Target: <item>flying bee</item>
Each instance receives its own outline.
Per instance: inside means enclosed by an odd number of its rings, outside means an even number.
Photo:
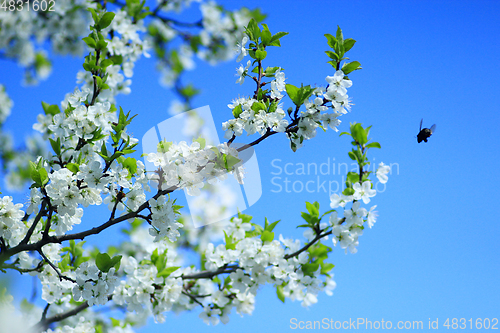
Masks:
[[[423,117],[420,123],[420,130],[417,136],[417,140],[419,144],[422,141],[427,142],[427,140],[435,131],[436,126],[435,124],[430,127],[432,128],[426,128],[422,129],[422,127]]]

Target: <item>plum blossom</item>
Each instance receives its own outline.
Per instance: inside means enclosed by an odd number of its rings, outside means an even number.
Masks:
[[[370,202],[370,197],[372,197],[376,195],[376,191],[372,189],[371,188],[372,185],[370,181],[364,181],[361,186],[358,182],[353,185],[353,189],[355,190],[353,197],[354,200],[362,200],[366,204]]]
[[[379,165],[378,169],[377,167],[376,175],[379,181],[384,184],[387,183],[388,179],[388,178],[387,174],[391,171],[390,166],[386,165],[382,162]]]

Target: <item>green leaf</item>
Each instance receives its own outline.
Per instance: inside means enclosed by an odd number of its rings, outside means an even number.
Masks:
[[[312,205],[310,202],[306,202],[306,208],[312,217],[318,218],[319,216],[319,204],[318,202],[314,202]]]
[[[268,225],[267,224],[267,217],[266,220],[266,225],[265,230],[272,232],[275,227],[280,221],[280,220],[274,222]]]
[[[268,113],[272,113],[276,111],[278,107],[279,103],[276,101],[272,101],[267,111]]]
[[[381,148],[381,145],[377,142],[373,142],[368,144],[364,147],[369,148]]]
[[[250,221],[251,221],[253,217],[250,215],[244,214],[240,212],[238,212],[238,218],[242,219],[242,222],[245,223],[250,223]]]
[[[94,75],[93,77],[95,78],[97,87],[100,87],[102,84],[102,78],[100,76]]]
[[[266,108],[265,104],[264,104],[260,102],[254,102],[251,107],[251,109],[257,113],[261,110],[265,110]]]
[[[269,44],[269,46],[275,46],[280,47],[280,41],[279,39],[289,34],[287,33],[289,32],[279,32],[273,35]]]
[[[117,319],[110,317],[111,323],[113,328],[114,327],[121,327],[121,321]]]
[[[164,269],[160,272],[157,273],[157,276],[160,277],[167,277],[180,268],[180,266],[172,266]]]
[[[325,51],[325,52],[328,56],[330,58],[336,61],[339,61],[339,57],[335,52],[331,51]]]
[[[96,256],[96,264],[100,271],[107,273],[113,266],[117,270],[119,269],[120,263],[122,256],[120,255],[115,256],[112,258],[106,253],[98,253]]]
[[[225,165],[227,171],[231,171],[233,168],[237,163],[241,162],[241,160],[231,155],[224,155]]]
[[[320,261],[324,260],[328,258],[328,253],[332,251],[332,249],[324,244],[319,243],[309,248],[308,251],[310,254],[310,258],[314,258]]]
[[[66,168],[72,172],[74,174],[76,174],[79,170],[79,165],[75,163],[68,163],[66,166]]]
[[[57,140],[54,140],[50,138],[49,139],[51,146],[57,157],[61,155],[61,148],[60,137],[58,137]]]
[[[200,149],[204,149],[206,145],[206,140],[202,137],[200,135],[200,137],[192,141],[197,142],[200,144]]]
[[[196,87],[192,84],[190,83],[182,87],[179,92],[184,98],[188,100],[192,98],[200,93],[200,90],[195,88]]]
[[[42,187],[46,184],[48,183],[48,176],[47,172],[43,167],[41,164],[42,160],[37,164],[35,164],[31,161],[29,161],[30,175],[31,179],[35,182],[34,183],[31,188],[36,187]]]
[[[42,101],[42,107],[46,115],[51,115],[53,116],[61,112],[58,105],[51,105],[47,103]]]
[[[235,250],[236,244],[233,239],[232,236],[227,234],[225,230],[223,230],[224,234],[225,248],[229,250]]]
[[[351,134],[354,140],[358,142],[362,146],[366,144],[368,140],[367,138],[367,134],[365,130],[360,123],[356,123],[351,125]]]
[[[349,63],[344,63],[341,70],[347,75],[355,70],[357,70],[362,69],[361,65],[358,61],[354,61]]]
[[[107,42],[104,40],[99,40],[96,45],[95,49],[98,50],[104,50],[107,46]]]
[[[340,27],[339,25],[336,33],[336,37],[338,44],[342,44],[342,46],[344,42],[343,40],[343,36],[342,31]]]
[[[260,33],[261,33],[257,23],[255,19],[252,18],[249,22],[245,30],[246,33],[250,39],[251,40],[257,43],[259,36],[260,38]]]
[[[261,37],[262,43],[265,47],[266,46],[270,43],[272,36],[272,35],[266,23],[261,25],[265,28],[262,30]]]
[[[111,264],[110,268],[113,267],[115,267],[115,270],[117,270],[119,269],[122,257],[122,255],[117,255],[112,258],[111,259]],[[109,272],[109,269],[108,270]]]
[[[90,12],[91,12],[94,23],[97,23],[98,19],[98,17],[95,11],[95,9],[91,8],[86,9]]]
[[[48,174],[45,168],[41,167],[39,170],[40,177],[41,181],[41,185],[44,186],[49,182]]]
[[[129,180],[137,171],[137,163],[136,159],[129,157],[127,157],[122,163],[123,167],[128,170],[129,174],[128,173]]]
[[[96,67],[95,65],[87,63],[83,63],[82,65],[85,70],[89,72],[92,72]]]
[[[259,74],[259,67],[257,66],[258,67],[254,67],[251,72],[257,74]]]
[[[115,55],[113,56],[108,59],[112,60],[115,65],[119,65],[122,64],[123,61],[123,57],[120,55]]]
[[[356,191],[352,188],[345,188],[343,192],[342,193],[347,196],[353,195],[355,192]]]
[[[265,95],[268,91],[268,90],[259,89],[257,96],[257,100],[262,101],[264,99]]]
[[[320,219],[324,217],[324,216],[329,214],[337,210],[333,209],[330,209],[332,210],[329,210],[322,214],[322,217],[321,215]]]
[[[312,276],[319,268],[319,263],[306,263],[301,266],[301,269],[305,276],[306,275]]]
[[[285,297],[283,289],[283,285],[277,285],[276,287],[276,291],[278,299],[282,301],[284,304],[285,302]]]
[[[59,269],[64,273],[64,272],[68,271],[72,268],[71,265],[71,258],[68,252],[67,254],[63,255],[61,260],[58,264]]]
[[[320,220],[315,216],[311,216],[313,215],[303,212],[301,212],[301,217],[308,223],[309,227],[316,225],[316,223]]]
[[[267,52],[264,50],[257,50],[255,53],[255,57],[256,59],[261,61],[265,59],[267,55]]]
[[[297,107],[301,106],[312,94],[315,88],[311,88],[308,84],[308,86],[302,86],[298,88],[290,84],[286,85],[287,94]]]
[[[166,139],[164,139],[158,143],[157,146],[157,152],[164,153],[168,152],[169,148],[173,145],[173,142],[167,142]]]
[[[90,36],[86,37],[82,38],[82,39],[90,48],[95,49],[96,45],[95,39]]]
[[[279,40],[275,40],[271,42],[267,45],[269,46],[272,46],[281,47],[280,41]]]
[[[96,257],[96,265],[100,270],[104,272],[108,272],[111,267],[110,262],[111,264],[111,259],[109,255],[106,253],[98,253]]]
[[[264,230],[261,236],[261,239],[263,243],[268,242],[272,242],[274,238],[274,233],[267,230]]]
[[[114,64],[113,60],[109,59],[105,59],[101,61],[100,66],[103,68],[105,68],[109,66]]]
[[[353,184],[359,181],[359,174],[354,172],[348,172],[347,177],[347,181]]]
[[[327,39],[328,44],[332,49],[336,49],[335,48],[337,44],[337,39],[333,36],[330,34],[326,34],[324,35]]]
[[[335,70],[337,70],[337,63],[338,65],[337,61],[333,61],[334,60],[326,62],[331,65],[334,69]]]
[[[345,52],[349,51],[354,45],[357,42],[354,39],[350,38],[344,40],[344,44]]]
[[[311,223],[312,219],[311,215],[307,213],[303,212],[301,212],[301,216],[307,223],[308,221],[308,226],[309,226],[314,223]]]
[[[114,18],[115,14],[111,12],[108,12],[103,15],[103,16],[99,21],[98,26],[100,30],[107,28],[110,25]]]
[[[299,88],[291,84],[286,84],[285,89],[286,87],[286,91],[291,100],[293,101],[297,99],[297,95],[298,95]]]
[[[276,72],[280,69],[283,71],[285,69],[278,67],[274,66],[276,67],[267,67],[264,72],[265,76],[268,77],[274,77]],[[259,68],[257,67],[256,67],[257,69]],[[255,72],[258,73],[258,71]]]
[[[279,69],[283,70],[283,68],[274,66],[276,67],[267,67],[264,73],[266,76],[267,77],[273,77],[274,75]],[[258,68],[257,66],[256,68]]]
[[[243,111],[241,105],[236,105],[238,106],[234,107],[232,111],[233,115],[235,118],[239,118],[240,115]]]

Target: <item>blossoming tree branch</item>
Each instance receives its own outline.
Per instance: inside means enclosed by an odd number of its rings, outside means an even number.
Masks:
[[[182,7],[181,2],[163,1],[151,11],[138,1],[118,2],[114,6],[93,2],[69,3],[60,15],[72,17],[74,12],[88,12],[89,25],[77,24],[78,30],[67,38],[89,51],[77,76],[77,88],[65,97],[60,106],[42,103],[43,111],[34,127],[51,149],[41,147],[23,152],[13,149],[1,155],[4,169],[19,187],[28,181],[30,189],[28,204],[15,203],[10,195],[0,198],[0,271],[12,270],[37,277],[42,285],[43,308],[35,301],[23,303],[21,312],[17,311],[7,290],[0,294],[0,312],[10,314],[1,321],[39,332],[131,332],[152,316],[161,323],[169,311],[198,311],[202,320],[208,324],[228,323],[232,311],[242,315],[251,314],[255,306],[255,296],[264,284],[273,285],[280,301],[299,300],[305,307],[315,304],[320,291],[331,295],[336,285],[332,273],[333,265],[329,260],[333,245],[354,253],[366,226],[373,227],[377,217],[376,206],[364,208],[376,194],[367,156],[371,148],[380,148],[380,144],[369,140],[370,128],[354,122],[343,135],[350,136],[352,148],[347,154],[358,166],[358,170],[347,173],[344,191],[331,195],[329,210],[321,209],[317,201],[305,203],[306,212],[297,212],[296,226],[304,229],[304,239],[290,239],[272,232],[278,223],[240,213],[229,220],[222,230],[219,223],[193,229],[190,221],[181,215],[175,197],[181,188],[198,197],[211,184],[232,175],[241,183],[246,181],[240,152],[276,135],[287,136],[292,150],[307,149],[305,142],[314,138],[318,130],[339,129],[341,116],[352,109],[347,90],[353,85],[348,75],[361,68],[359,62],[349,60],[345,55],[355,45],[355,40],[344,37],[340,27],[334,35],[326,34],[327,55],[333,70],[326,75],[326,87],[296,86],[286,83],[285,71],[277,64],[267,64],[267,52],[275,52],[286,32],[272,33],[259,12],[244,10],[226,14],[212,3],[202,5],[203,20],[195,23],[186,23],[167,18],[163,13]],[[147,171],[144,163],[133,157],[138,141],[126,131],[136,118],[116,104],[115,96],[128,92],[135,62],[152,47],[163,69],[163,81],[178,93],[182,110],[188,110],[196,90],[194,86],[181,84],[181,74],[190,67],[194,52],[207,61],[226,60],[236,44],[235,35],[239,35],[237,83],[252,79],[256,89],[229,103],[228,120],[222,124],[227,142],[212,147],[201,137],[191,142],[160,141],[155,151],[144,157],[156,167]],[[26,65],[29,80],[48,74],[42,70],[50,60],[38,61],[36,53],[29,59],[13,46],[17,43],[30,50],[32,40],[14,36],[16,43],[0,44],[6,55]],[[85,240],[119,227],[126,232],[128,240],[103,252],[85,245]],[[49,15],[20,13],[2,18],[2,36],[11,23],[27,15],[40,15],[32,18],[48,24]],[[110,212],[99,221],[85,219],[88,207],[106,204]],[[3,86],[0,90],[0,123],[9,115],[12,104]],[[125,311],[123,316],[115,318],[94,310],[99,304]],[[388,167],[381,163],[375,174],[381,183],[387,182]],[[198,258],[198,263],[189,265],[179,250],[188,250]],[[167,46],[176,35],[185,43],[168,52]],[[44,36],[52,36],[55,47],[62,47],[55,31],[46,31]],[[243,132],[259,135],[254,141],[244,141]],[[83,221],[88,228],[78,233],[71,230]],[[198,35],[183,31],[184,27],[203,29]],[[148,34],[144,39],[144,22],[149,19]],[[83,43],[75,41],[83,33]],[[16,160],[16,153],[25,156]]]

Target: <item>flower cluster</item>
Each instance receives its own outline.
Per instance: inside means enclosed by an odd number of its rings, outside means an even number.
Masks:
[[[135,257],[123,257],[120,272],[126,273],[126,279],[121,281],[113,293],[113,301],[119,305],[126,305],[129,311],[134,311],[141,317],[153,314],[158,322],[164,322],[164,312],[172,310],[191,310],[201,303],[203,310],[199,316],[208,324],[227,323],[232,309],[241,315],[253,313],[255,305],[255,297],[260,287],[266,284],[283,287],[284,298],[301,301],[303,306],[309,306],[317,302],[318,293],[325,290],[329,295],[335,287],[335,282],[330,278],[321,280],[319,271],[306,275],[299,267],[309,261],[307,252],[285,259],[285,256],[290,255],[301,248],[301,242],[283,238],[280,234],[279,240],[264,243],[260,238],[246,236],[244,232],[251,231],[252,227],[248,219],[242,218],[232,218],[227,228],[227,234],[236,244],[234,248],[220,244],[209,243],[205,251],[205,272],[214,272],[224,267],[230,267],[230,272],[226,273],[229,278],[228,282],[222,290],[217,286],[217,282],[209,279],[196,279],[197,274],[205,273],[191,267],[179,268],[174,266],[178,257],[174,248],[166,247],[161,242],[152,247],[148,244],[148,251],[141,245],[137,257],[145,256],[140,265]],[[166,266],[162,273],[158,271],[158,262],[154,266],[149,259],[161,257],[160,253],[166,256]],[[133,234],[143,233],[138,229]]]
[[[13,106],[13,102],[12,101],[7,94],[4,86],[0,84],[0,124],[4,124],[3,123],[10,114]]]
[[[182,279],[178,277],[166,277],[159,276],[157,266],[144,264],[139,265],[137,261],[134,257],[123,257],[120,270],[127,273],[126,280],[121,280],[114,292],[113,299],[116,304],[126,306],[129,311],[135,311],[137,315],[145,318],[153,313],[157,321],[164,322],[164,312],[170,311],[175,304],[182,298],[187,296],[182,295]],[[176,252],[169,249],[168,252]],[[163,251],[167,250],[163,247]]]
[[[202,29],[200,31],[189,33],[177,30],[176,22],[166,22],[160,19],[154,19],[151,25],[149,40],[151,44],[160,42],[166,44],[170,43],[178,36],[181,40],[179,46],[165,58],[160,60],[161,75],[160,83],[172,88],[184,70],[191,70],[195,68],[194,56],[213,64],[231,59],[235,56],[233,48],[236,43],[241,37],[243,33],[242,27],[246,25],[252,16],[246,8],[233,11],[225,11],[213,1],[200,3],[201,18],[200,22],[190,26]],[[181,6],[176,6],[174,2],[168,2],[160,8],[164,12],[181,10]],[[163,47],[167,50],[171,47]],[[160,53],[159,58],[163,57]]]
[[[107,77],[106,82],[110,89],[103,90],[99,95],[98,100],[102,102],[107,101],[113,103],[117,94],[129,94],[131,90],[130,86],[132,82],[129,78],[133,77],[133,70],[135,63],[141,56],[150,57],[148,51],[151,47],[149,39],[141,37],[145,30],[142,20],[134,22],[128,15],[126,10],[118,10],[110,26],[103,31],[105,33],[113,32],[112,37],[108,42],[108,51],[110,56],[118,56],[122,57],[122,61],[121,65],[112,65],[106,68]],[[93,85],[93,77],[90,72],[81,70],[77,75],[77,83],[82,84],[81,89],[83,91],[92,89]],[[68,95],[64,103],[68,100]]]
[[[119,282],[115,274],[115,267],[111,267],[107,273],[101,271],[94,265],[88,262],[84,262],[75,270],[77,284],[73,288],[73,298],[77,301],[86,300],[90,306],[95,305],[102,305],[108,302],[108,295],[112,294]]]
[[[161,152],[148,154],[147,160],[160,169],[151,180],[158,182],[160,188],[163,190],[170,188],[185,188],[190,195],[200,195],[200,189],[204,186],[204,179],[213,184],[218,179],[224,180],[227,176],[227,172],[232,172],[237,180],[242,182],[243,172],[242,164],[238,157],[238,151],[226,143],[218,145],[217,147],[204,147],[204,141],[202,141],[203,147],[198,140],[189,145],[185,142],[181,142],[177,144],[169,142],[164,144]],[[230,165],[224,162],[224,156],[228,160],[233,161]]]
[[[326,89],[317,88],[313,93],[315,96],[312,102],[305,102],[306,111],[302,111],[298,124],[298,130],[287,134],[290,139],[292,147],[296,149],[302,147],[303,141],[311,139],[316,136],[316,129],[322,125],[324,129],[330,128],[338,132],[337,126],[341,124],[338,117],[350,111],[351,104],[346,90],[352,85],[352,81],[346,79],[342,70],[337,70],[333,76],[327,76],[326,80],[329,84]],[[325,111],[332,108],[333,112],[329,113]]]
[[[81,38],[82,31],[86,31],[90,21],[90,13],[85,10],[90,7],[95,7],[95,3],[88,2],[83,0],[60,0],[53,7],[54,11],[47,15],[43,11],[29,10],[29,4],[24,5],[23,10],[9,11],[0,10],[0,49],[4,49],[7,57],[15,59],[22,66],[28,69],[25,74],[25,82],[30,83],[36,83],[37,79],[44,79],[50,74],[51,65],[44,50],[37,51],[36,49],[43,47],[45,42],[50,39],[54,51],[60,54],[71,54],[78,55],[83,52],[83,44]],[[34,76],[31,70],[34,70]]]
[[[74,93],[68,96],[68,103],[63,104],[69,112],[62,113],[62,112],[53,115],[49,113],[44,115],[39,114],[37,118],[38,122],[32,127],[41,133],[46,137],[51,133],[56,141],[59,137],[65,144],[68,140],[75,148],[79,139],[89,140],[93,138],[97,129],[102,129],[103,134],[110,134],[112,123],[117,121],[115,110],[110,110],[111,105],[109,102],[97,103],[88,107],[80,102],[86,102],[90,92],[89,88],[82,91],[75,89]]]
[[[317,88],[312,92],[313,100],[304,102],[306,110],[301,112],[299,116],[295,121],[296,127],[290,129],[290,123],[285,118],[285,113],[280,102],[284,96],[282,92],[286,90],[285,73],[278,67],[274,73],[274,78],[271,82],[270,97],[274,104],[274,108],[266,108],[261,102],[254,98],[238,98],[228,105],[236,118],[223,123],[223,129],[225,133],[225,138],[229,139],[233,136],[241,136],[244,130],[250,135],[258,132],[261,136],[269,131],[280,132],[285,132],[291,142],[291,146],[295,150],[301,147],[304,140],[309,140],[316,136],[316,129],[321,126],[325,129],[329,127],[336,131],[340,121],[338,117],[350,111],[351,103],[347,94],[347,88],[352,87],[352,81],[346,79],[342,70],[338,70],[334,75],[325,77],[328,84],[327,89]],[[240,65],[236,74],[238,78],[237,83],[243,83],[251,63],[248,61],[246,66]],[[244,38],[241,43],[239,59],[248,53],[244,45],[249,40]],[[328,113],[329,108],[334,112]]]
[[[264,135],[268,129],[278,132],[284,132],[286,129],[289,123],[284,117],[286,116],[285,112],[279,104],[273,113],[269,113],[264,110],[254,111],[252,107],[254,103],[259,103],[255,98],[238,98],[227,106],[233,110],[237,107],[241,108],[242,111],[236,119],[231,119],[223,123],[222,127],[225,132],[224,138],[230,139],[233,135],[238,136],[242,135],[243,131],[246,131],[249,136],[257,132],[261,135]]]
[[[363,233],[363,224],[366,223],[371,228],[374,224],[378,215],[374,210],[377,206],[372,206],[369,211],[362,207],[360,199],[366,204],[370,202],[370,198],[376,195],[376,191],[372,189],[372,183],[369,181],[365,181],[361,184],[356,182],[353,186],[354,191],[354,195],[334,194],[330,197],[330,207],[333,209],[340,207],[344,208],[344,218],[339,218],[337,211],[333,211],[330,217],[329,221],[332,228],[333,239],[332,240],[334,245],[340,244],[342,249],[348,250],[352,253],[357,253],[356,247],[359,243],[358,239]],[[353,201],[351,209],[345,209],[346,204]]]
[[[0,237],[8,241],[12,236],[12,232],[16,230],[21,221],[24,216],[24,212],[20,209],[24,206],[21,204],[13,204],[13,198],[9,196],[5,196],[2,198],[0,198]]]
[[[147,58],[151,57],[147,51],[151,48],[149,39],[142,40],[139,33],[146,31],[142,20],[134,23],[124,10],[117,11],[112,23],[106,30],[114,30],[113,36],[108,45],[109,52],[113,56],[117,55],[123,57],[123,61],[122,65],[124,74],[127,77],[132,77],[134,64],[140,57],[142,54]]]
[[[232,308],[236,308],[236,312],[240,314],[251,314],[254,308],[255,296],[260,286],[270,283],[277,287],[283,287],[283,295],[293,301],[298,300],[302,302],[302,306],[309,306],[317,302],[317,296],[319,292],[334,289],[334,284],[330,279],[323,281],[320,277],[319,270],[307,276],[303,271],[297,268],[309,261],[307,253],[303,252],[299,255],[285,259],[286,256],[300,249],[300,242],[285,239],[280,235],[279,240],[274,240],[270,242],[264,242],[257,238],[244,238],[238,241],[234,249],[227,248],[223,243],[215,247],[211,242],[205,252],[206,260],[205,267],[213,271],[223,267],[238,267],[229,276],[228,289],[212,293],[211,297],[204,300],[205,307],[200,316],[205,322],[215,324],[219,322],[218,318],[214,319],[214,314],[219,315],[221,321],[226,322],[225,316],[230,313]],[[241,222],[233,221],[238,225],[232,233],[233,237],[237,236],[241,227]],[[247,226],[243,230],[251,228]]]
[[[202,24],[204,29],[200,32],[201,44],[206,47],[198,52],[198,56],[202,59],[214,64],[221,61],[232,59],[234,55],[233,47],[241,37],[243,32],[242,27],[247,25],[251,17],[249,11],[245,8],[231,12],[225,12],[213,1],[200,4],[200,8],[202,15]],[[214,41],[218,41],[217,45],[223,45],[226,47],[215,47]]]
[[[151,208],[152,216],[151,228],[149,230],[151,235],[155,237],[155,242],[166,237],[172,242],[175,242],[180,235],[178,229],[182,227],[182,224],[176,221],[176,215],[173,207],[174,203],[172,200],[167,200],[167,198],[162,195],[156,200],[153,198],[149,200],[149,204]]]

